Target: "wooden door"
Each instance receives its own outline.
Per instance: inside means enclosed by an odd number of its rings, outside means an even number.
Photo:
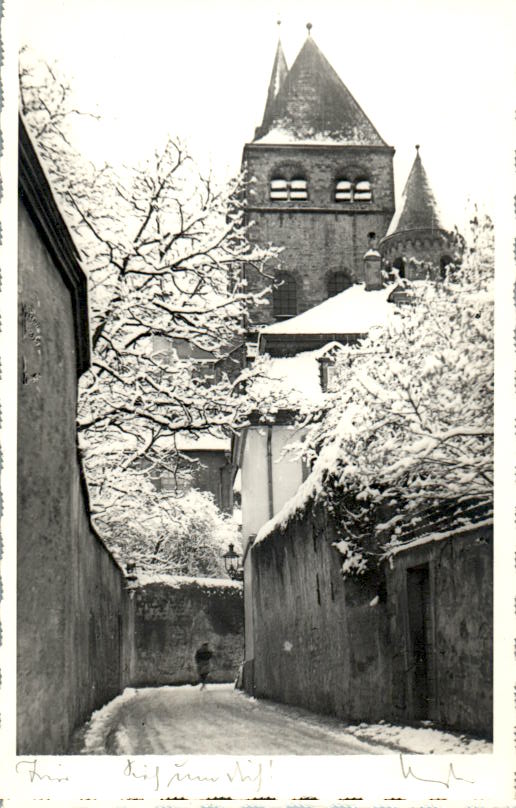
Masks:
[[[431,718],[431,704],[433,692],[433,679],[432,616],[431,609],[429,569],[428,565],[407,569],[407,589],[410,668],[409,685],[411,692],[412,718],[418,720]]]

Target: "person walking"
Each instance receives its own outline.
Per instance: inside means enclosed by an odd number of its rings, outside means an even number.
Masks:
[[[199,677],[201,690],[206,687],[206,682],[210,669],[210,661],[213,654],[209,647],[208,642],[204,642],[197,650],[195,654],[195,660]]]

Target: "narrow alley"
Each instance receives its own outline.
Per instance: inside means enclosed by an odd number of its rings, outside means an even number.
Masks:
[[[487,742],[441,732],[428,727],[397,727],[387,724],[348,726],[330,717],[316,715],[300,708],[250,698],[230,684],[209,685],[204,691],[192,685],[129,689],[94,714],[75,740],[75,751],[82,754],[135,755],[159,754],[302,755],[390,754],[400,752],[428,753],[463,752],[469,753],[490,752],[490,746]]]

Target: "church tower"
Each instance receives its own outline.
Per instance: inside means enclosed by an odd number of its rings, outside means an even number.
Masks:
[[[369,246],[385,234],[394,212],[393,148],[386,144],[313,40],[309,25],[307,38],[292,67],[288,70],[282,47],[278,42],[262,123],[256,130],[254,140],[244,146],[243,165],[246,181],[246,220],[253,223],[249,237],[259,244],[271,243],[283,248],[267,279],[249,267],[245,269],[248,289],[257,292],[270,285],[274,287],[267,304],[250,311],[249,328],[291,317],[315,306],[354,283],[363,281],[363,257]]]
[[[419,145],[417,145],[415,158],[404,189],[400,205],[389,226],[387,233],[380,243],[380,250],[387,266],[397,268],[399,275],[412,281],[445,272],[446,266],[454,262],[454,253],[459,245],[455,244],[453,237],[443,226],[440,213],[419,153]]]

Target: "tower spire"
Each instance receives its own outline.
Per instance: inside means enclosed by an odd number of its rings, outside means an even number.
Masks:
[[[272,70],[269,85],[267,97],[262,124],[260,130],[267,126],[272,121],[275,100],[285,80],[288,73],[288,69],[279,34],[281,23],[281,19],[277,19],[278,33],[278,41]]]
[[[387,236],[408,230],[427,229],[443,229],[439,210],[420,156],[420,145],[416,144],[416,155],[403,192],[400,207],[393,218],[388,230]]]

